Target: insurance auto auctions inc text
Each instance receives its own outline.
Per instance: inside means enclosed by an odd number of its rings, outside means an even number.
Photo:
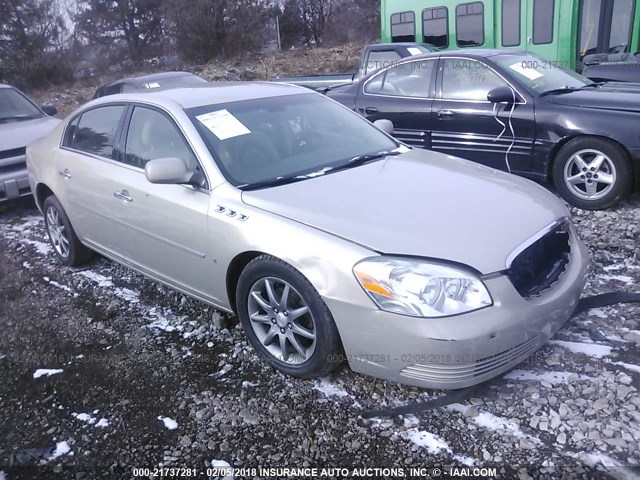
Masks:
[[[422,478],[457,477],[497,477],[497,468],[448,467],[415,467],[381,468],[377,467],[339,468],[278,468],[266,467],[256,469],[255,475],[267,477],[287,477],[320,478],[325,477],[344,478],[407,478],[411,477]]]

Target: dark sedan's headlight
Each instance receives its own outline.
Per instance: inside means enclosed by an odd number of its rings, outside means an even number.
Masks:
[[[418,317],[434,318],[465,313],[480,309],[493,304],[490,294],[481,280],[471,273],[442,264],[423,260],[392,257],[376,257],[359,262],[354,268],[355,275],[361,285],[374,302],[384,311]]]

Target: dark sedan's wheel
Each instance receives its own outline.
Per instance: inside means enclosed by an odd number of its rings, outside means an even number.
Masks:
[[[86,262],[92,258],[94,253],[82,244],[78,238],[65,212],[57,198],[52,195],[45,200],[43,207],[47,230],[50,241],[58,258],[65,264],[69,266],[75,266]]]
[[[625,152],[616,144],[607,140],[594,138],[579,138],[571,141],[561,148],[554,162],[552,175],[555,186],[564,199],[573,205],[580,208],[594,210],[607,208],[616,204],[629,193],[632,185],[632,172]]]
[[[313,286],[302,274],[286,263],[269,255],[263,255],[253,260],[240,275],[236,298],[239,317],[249,340],[257,351],[275,368],[288,375],[305,378],[325,375],[340,364],[341,346],[337,329],[329,309]]]

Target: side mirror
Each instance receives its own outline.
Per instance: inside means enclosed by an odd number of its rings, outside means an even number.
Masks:
[[[204,186],[204,176],[199,172],[195,172],[189,169],[185,161],[179,158],[171,157],[152,160],[148,161],[145,166],[145,176],[150,183],[159,184],[189,184],[200,187]]]
[[[53,116],[57,114],[57,109],[54,105],[46,104],[41,106],[42,111],[46,114],[50,116]]]
[[[510,104],[514,103],[517,99],[516,93],[510,88],[506,86],[500,86],[493,89],[488,92],[487,97],[488,101],[494,103],[506,103]]]
[[[393,122],[387,119],[379,119],[374,122],[373,125],[377,127],[377,128],[390,135],[393,135],[394,130],[394,126]]]

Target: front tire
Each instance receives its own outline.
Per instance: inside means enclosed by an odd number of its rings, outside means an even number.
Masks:
[[[83,245],[78,238],[73,228],[67,215],[59,201],[53,194],[46,198],[43,207],[45,223],[51,244],[59,260],[66,265],[71,266],[76,266],[87,262],[94,256],[94,252]]]
[[[632,185],[632,170],[625,151],[618,145],[608,140],[596,138],[577,138],[569,142],[561,148],[555,159],[552,172],[553,182],[557,190],[564,199],[571,204],[582,209],[593,210],[603,209],[616,205],[630,192]]]
[[[287,263],[268,255],[262,255],[249,263],[240,276],[236,296],[238,315],[244,330],[249,340],[258,353],[264,357],[268,363],[278,370],[288,375],[301,378],[309,378],[326,375],[341,363],[341,345],[337,328],[329,310],[317,291],[303,275]]]

